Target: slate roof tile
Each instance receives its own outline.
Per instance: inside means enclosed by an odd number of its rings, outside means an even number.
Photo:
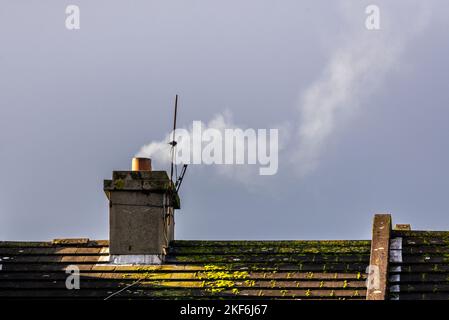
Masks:
[[[366,294],[365,285],[366,276],[365,271],[369,261],[370,241],[175,241],[171,243],[165,264],[140,266],[109,264],[108,241],[92,241],[84,239],[59,239],[51,242],[0,242],[0,255],[2,267],[0,274],[0,297],[19,298],[27,297],[103,299],[113,294],[113,299],[127,298],[160,299],[185,298],[215,299],[219,297],[230,298],[238,298],[315,299],[364,299]],[[68,275],[65,271],[66,266],[76,264],[80,270],[80,290],[67,290],[65,283]],[[127,288],[118,294],[114,294],[123,288]]]
[[[392,231],[391,241],[400,244],[393,257],[390,253],[390,270],[389,275],[390,299],[410,300],[425,300],[429,299],[444,300],[449,299],[449,232],[443,231]]]

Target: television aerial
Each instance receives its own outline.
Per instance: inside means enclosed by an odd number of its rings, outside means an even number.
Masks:
[[[178,95],[176,94],[175,98],[173,123],[172,140],[168,143],[171,145],[170,154],[171,160],[170,179],[173,183],[173,178],[175,175],[175,180],[174,185],[175,191],[178,192],[180,188],[184,178],[187,168],[187,164],[183,164],[183,165],[178,176],[178,166],[176,163],[176,154],[175,149],[177,146],[177,142],[175,139],[175,134],[177,122],[178,99]]]

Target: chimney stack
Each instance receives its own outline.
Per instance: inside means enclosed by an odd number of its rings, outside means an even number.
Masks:
[[[132,171],[113,171],[112,180],[104,180],[104,190],[109,200],[110,230],[109,249],[112,263],[121,264],[162,264],[170,241],[174,239],[174,209],[180,209],[180,201],[173,184],[166,171],[152,171],[150,158],[132,158]]]

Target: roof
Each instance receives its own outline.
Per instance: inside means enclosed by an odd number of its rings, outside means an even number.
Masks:
[[[155,299],[190,298],[222,298],[337,299],[365,299],[366,292],[365,281],[365,271],[369,263],[370,255],[370,241],[175,241],[171,242],[164,265],[110,265],[109,259],[108,241],[91,241],[87,239],[61,239],[48,242],[0,242],[0,297],[62,298],[123,299],[132,298]],[[66,290],[66,268],[70,265],[76,265],[80,271],[80,290]]]
[[[389,277],[390,291],[390,299],[413,300],[436,300],[449,299],[449,232],[445,231],[393,231],[391,236]]]
[[[449,231],[411,231],[409,225],[397,225],[393,229],[390,214],[376,214],[373,220],[372,240],[262,241],[171,241],[163,265],[118,265],[110,262],[109,242],[104,240],[93,241],[88,239],[58,239],[47,242],[0,242],[0,298],[29,298],[140,299],[255,299],[318,299],[419,300],[423,299],[440,300],[449,300]],[[66,284],[71,275],[69,267],[75,266],[80,270],[80,290],[68,290]]]

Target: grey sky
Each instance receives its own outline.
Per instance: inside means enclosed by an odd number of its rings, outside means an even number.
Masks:
[[[329,239],[369,238],[372,215],[376,212],[391,212],[395,223],[409,223],[420,229],[449,229],[449,150],[447,140],[449,133],[449,3],[443,0],[423,1],[143,1],[22,1],[4,0],[0,7],[0,240],[43,240],[61,237],[108,238],[108,205],[102,190],[103,179],[110,178],[112,170],[128,169],[133,155],[146,143],[161,139],[170,130],[173,98],[177,92],[181,96],[179,122],[187,126],[194,120],[209,121],[216,114],[229,110],[235,123],[242,127],[267,128],[279,127],[288,142],[280,157],[279,173],[271,177],[249,176],[250,185],[237,177],[220,174],[215,168],[204,166],[190,167],[181,192],[182,208],[177,214],[176,236],[187,239]],[[300,172],[305,160],[293,152],[306,150],[297,137],[301,129],[304,95],[316,84],[326,84],[327,70],[339,52],[355,54],[354,63],[363,62],[355,81],[350,81],[345,98],[336,102],[337,116],[318,153],[311,158],[317,165],[305,175]],[[381,31],[365,30],[365,6],[373,2],[381,9]],[[64,25],[67,4],[78,4],[81,11],[81,30],[68,31]]]

